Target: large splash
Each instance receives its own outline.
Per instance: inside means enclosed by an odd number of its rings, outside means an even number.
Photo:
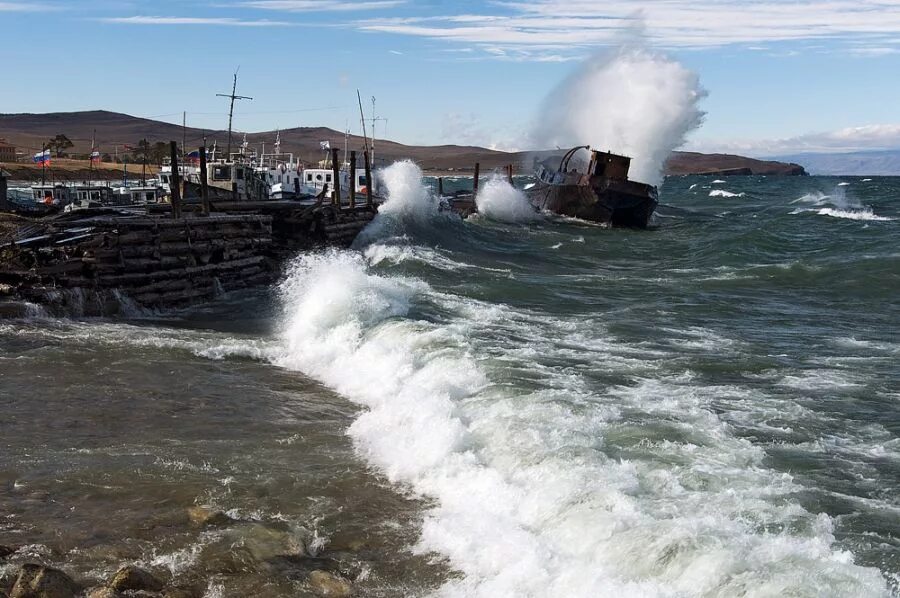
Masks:
[[[541,216],[530,203],[524,194],[500,176],[495,175],[491,177],[479,191],[476,201],[479,214],[491,219],[506,222],[528,222],[538,220]]]
[[[629,44],[608,53],[591,57],[545,99],[533,133],[533,142],[539,148],[570,147],[590,144],[594,149],[609,150],[633,157],[630,175],[632,179],[653,184],[660,184],[664,164],[672,151],[684,143],[686,135],[701,124],[704,114],[696,105],[705,95],[697,75],[669,57],[638,44]]]

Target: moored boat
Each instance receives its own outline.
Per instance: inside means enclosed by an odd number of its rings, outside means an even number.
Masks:
[[[537,182],[524,192],[536,208],[567,216],[619,227],[646,228],[658,203],[658,192],[655,186],[627,179],[631,158],[611,153],[591,150],[590,146],[581,146],[570,149],[561,159],[558,168],[546,163],[539,165],[536,174]],[[573,156],[581,149],[590,151],[590,159],[585,173],[569,167]]]

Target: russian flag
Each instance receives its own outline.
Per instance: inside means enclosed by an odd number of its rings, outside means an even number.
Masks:
[[[51,151],[48,149],[41,152],[34,154],[33,158],[33,162],[39,164],[44,164],[49,165],[51,160]]]

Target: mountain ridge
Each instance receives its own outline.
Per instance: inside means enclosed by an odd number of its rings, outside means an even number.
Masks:
[[[153,142],[185,139],[188,151],[200,146],[205,138],[210,145],[214,139],[220,151],[225,152],[227,131],[199,129],[105,110],[73,112],[0,114],[0,137],[22,149],[26,153],[40,151],[42,144],[57,134],[64,134],[74,143],[69,153],[87,155],[95,130],[97,143],[103,153],[113,154],[116,146],[135,145],[143,138]],[[529,168],[535,152],[507,152],[469,145],[448,144],[428,146],[416,146],[383,139],[375,139],[375,147],[378,166],[400,159],[413,159],[425,170],[471,171],[477,161],[485,172],[512,164]],[[795,175],[806,174],[802,166],[725,154],[701,154],[694,152],[675,152],[667,163],[666,174],[675,175],[716,172],[722,170],[743,170],[753,174]],[[325,127],[297,127],[280,130],[282,152],[293,153],[305,161],[312,162],[325,156],[318,144],[326,139],[334,147],[344,148],[344,133]],[[275,139],[276,131],[246,133],[248,143],[258,148],[264,143],[270,148]],[[361,150],[365,144],[361,136],[351,135],[348,141],[349,148]],[[243,138],[244,132],[234,132],[233,147],[238,147]]]

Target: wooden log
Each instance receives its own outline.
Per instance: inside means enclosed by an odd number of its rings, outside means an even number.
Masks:
[[[373,183],[371,175],[371,167],[368,149],[364,153],[364,154],[366,185],[366,206],[370,207],[373,206]]]
[[[351,210],[354,210],[356,206],[356,151],[352,150],[350,153],[350,171],[349,194],[349,205]]]
[[[180,179],[177,144],[176,141],[170,141],[170,156],[172,167],[172,173],[170,182],[172,211],[172,215],[174,219],[181,219],[181,200]]]
[[[479,186],[480,163],[476,162],[474,170],[473,191],[473,195],[477,195]]]
[[[338,163],[338,148],[332,148],[332,165],[333,187],[332,203],[338,211],[341,209],[341,197],[340,174],[340,167]]]
[[[201,213],[202,216],[209,216],[210,212],[210,207],[209,188],[207,176],[207,159],[205,146],[199,147],[200,169],[201,199],[202,208]]]

